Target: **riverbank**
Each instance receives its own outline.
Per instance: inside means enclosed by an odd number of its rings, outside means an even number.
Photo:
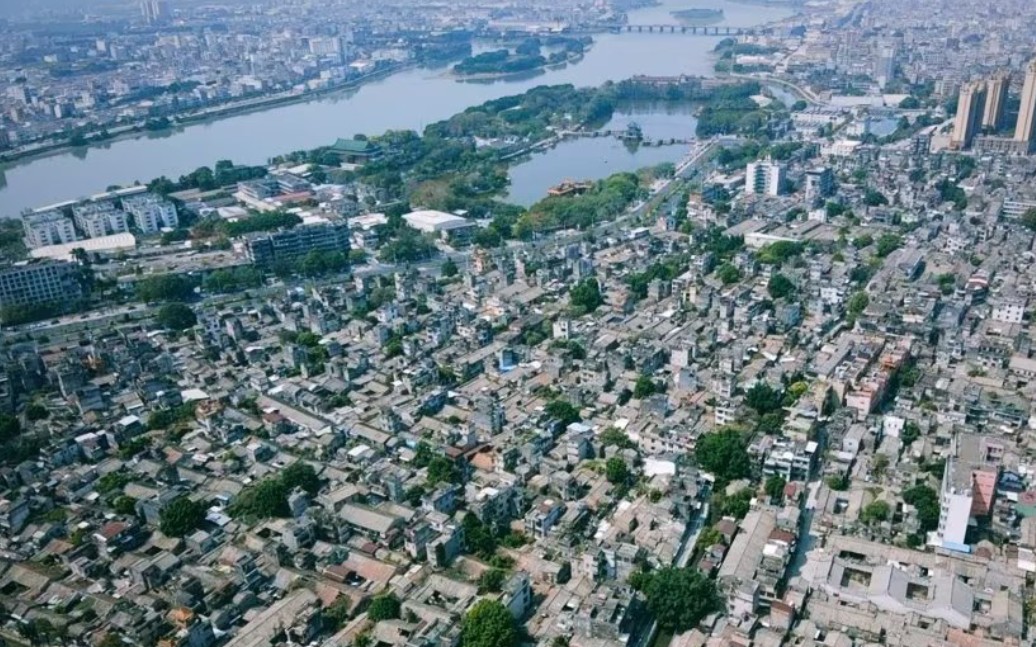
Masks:
[[[359,88],[366,83],[379,80],[417,66],[417,63],[399,63],[334,86],[296,93],[284,93],[206,108],[198,111],[184,113],[174,117],[170,127],[158,130],[148,129],[145,121],[106,129],[109,136],[93,140],[84,145],[73,145],[65,141],[21,151],[10,151],[0,154],[0,166],[30,161],[67,153],[83,152],[92,149],[103,148],[114,142],[149,137],[159,137],[173,134],[185,127],[287,105],[309,101]]]

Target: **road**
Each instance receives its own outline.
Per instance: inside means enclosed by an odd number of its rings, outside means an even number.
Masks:
[[[793,82],[777,77],[771,75],[759,74],[760,75],[728,73],[722,76],[731,78],[735,78],[779,85],[795,93],[808,103],[812,105],[824,105],[825,103],[821,98],[810,90]]]

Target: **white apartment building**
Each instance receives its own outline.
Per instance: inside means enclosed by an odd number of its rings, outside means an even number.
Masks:
[[[1025,298],[1017,297],[1000,297],[992,301],[992,305],[991,320],[999,322],[1013,324],[1018,324],[1022,323],[1025,312],[1027,302]]]
[[[145,235],[157,233],[163,228],[176,229],[179,224],[176,208],[174,204],[154,194],[144,194],[125,198],[122,201],[123,209],[132,216],[137,229]]]
[[[128,221],[125,213],[117,209],[112,202],[88,202],[73,207],[73,220],[76,226],[81,231],[89,238],[96,238],[128,231]]]
[[[786,167],[782,164],[768,160],[749,163],[746,168],[745,194],[753,194],[775,196],[781,195],[784,191]]]
[[[78,240],[72,221],[58,210],[44,211],[24,214],[22,218],[26,246],[32,249],[53,245],[73,242]]]

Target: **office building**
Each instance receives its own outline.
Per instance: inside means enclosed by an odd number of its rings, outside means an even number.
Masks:
[[[158,196],[151,193],[124,198],[122,202],[123,209],[133,217],[136,228],[145,234],[153,234],[158,232],[163,228],[176,229],[179,224],[177,212],[175,205]]]
[[[128,231],[128,223],[126,214],[115,207],[114,203],[105,201],[106,202],[89,202],[73,206],[73,220],[77,228],[88,238],[96,238],[121,233]]]
[[[746,174],[745,193],[750,194],[777,196],[783,194],[786,182],[786,166],[768,159],[763,161],[749,163],[746,168]]]
[[[830,168],[823,167],[806,171],[804,184],[805,196],[808,202],[814,203],[833,194],[834,190],[834,176]]]
[[[162,22],[168,19],[169,15],[168,3],[164,0],[143,0],[140,5],[142,17],[147,24],[154,24]]]
[[[1007,102],[1010,83],[1010,74],[1005,71],[1000,71],[986,81],[986,101],[983,113],[982,129],[995,132],[1003,127],[1005,107]]]
[[[1014,138],[1024,152],[1030,152],[1036,130],[1036,59],[1028,64],[1022,90]]]
[[[349,251],[349,228],[345,221],[323,222],[299,225],[294,228],[252,236],[247,242],[248,256],[255,265],[267,269],[271,268],[280,262],[290,262],[300,259],[312,251],[337,252],[347,255]]]
[[[82,285],[79,279],[79,266],[73,263],[47,260],[23,262],[0,269],[0,308],[37,305],[51,303],[70,304],[82,298],[84,294]]]
[[[893,80],[895,69],[896,50],[894,46],[890,44],[884,44],[879,47],[875,59],[874,77],[879,86],[883,89]]]
[[[970,552],[970,546],[965,539],[973,518],[984,518],[989,516],[993,509],[1000,469],[1006,447],[994,437],[963,434],[953,438],[951,445],[951,457],[946,461],[940,492],[940,515],[935,543],[946,549],[961,552]]]
[[[960,91],[957,111],[951,141],[951,147],[958,150],[966,149],[970,147],[973,140],[980,128],[985,103],[986,87],[984,83],[978,82],[964,83]]]
[[[73,242],[79,240],[72,222],[62,211],[54,209],[23,214],[22,219],[26,246],[31,249],[53,245]]]

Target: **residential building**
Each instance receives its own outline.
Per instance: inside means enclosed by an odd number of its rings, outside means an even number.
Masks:
[[[77,205],[72,208],[74,224],[88,238],[97,238],[128,231],[128,224],[125,212],[118,210],[112,202],[106,201],[102,202],[87,202]]]
[[[247,242],[247,251],[250,261],[263,268],[271,268],[280,261],[290,261],[300,258],[313,251],[330,253],[337,252],[347,255],[349,251],[349,228],[345,221],[322,222],[300,225],[290,229],[254,235]]]
[[[970,82],[962,85],[959,95],[957,112],[954,123],[953,134],[951,140],[951,146],[959,150],[970,148],[972,141],[979,130],[982,122],[986,91],[986,86],[979,82]]]
[[[163,228],[175,229],[180,225],[175,205],[159,196],[150,193],[141,195],[124,198],[122,204],[125,211],[132,215],[136,228],[145,234],[156,234]]]
[[[23,262],[0,269],[0,308],[15,306],[26,306],[50,303],[66,304],[79,300],[84,294],[83,287],[80,281],[78,264],[50,260]]]
[[[54,245],[73,242],[79,239],[72,221],[59,210],[55,209],[23,214],[22,221],[25,237],[26,246],[32,249]]]
[[[1014,139],[1019,145],[1024,146],[1025,151],[1030,150],[1036,134],[1036,59],[1028,63],[1020,99],[1019,111],[1016,125]]]
[[[768,159],[763,161],[749,163],[746,167],[745,193],[757,195],[778,196],[784,193],[786,178],[786,166]]]

